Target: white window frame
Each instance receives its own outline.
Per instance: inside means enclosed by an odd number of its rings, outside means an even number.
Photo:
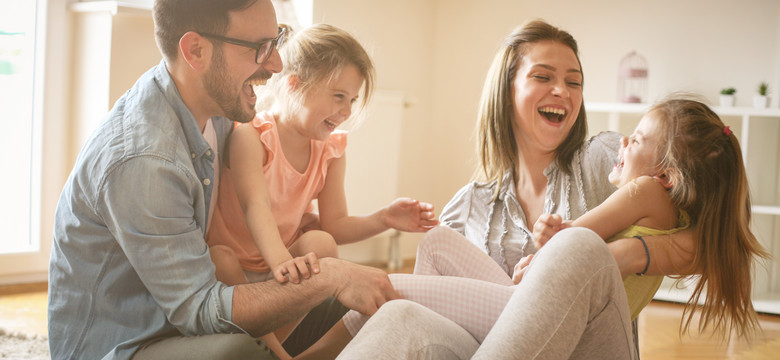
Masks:
[[[68,134],[66,125],[67,103],[65,87],[69,66],[68,23],[66,0],[35,0],[37,3],[34,78],[33,125],[30,210],[31,215],[30,230],[31,239],[39,239],[39,245],[35,251],[0,255],[0,285],[47,281],[48,263],[52,240],[53,216],[57,200],[69,168],[66,164],[66,147]]]

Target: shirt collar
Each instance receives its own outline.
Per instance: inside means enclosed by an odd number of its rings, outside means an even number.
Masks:
[[[166,63],[163,59],[155,72],[154,76],[157,83],[165,97],[166,101],[170,104],[180,122],[182,128],[191,153],[193,158],[203,156],[210,148],[190,110],[184,103],[174,81],[167,69]],[[215,116],[210,119],[213,121],[224,117]]]

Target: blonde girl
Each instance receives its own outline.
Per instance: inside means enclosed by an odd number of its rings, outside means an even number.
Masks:
[[[319,271],[317,258],[337,256],[336,245],[363,240],[390,228],[406,231],[423,232],[438,223],[434,218],[432,205],[407,198],[401,198],[369,215],[352,217],[348,214],[344,187],[346,132],[336,129],[351,117],[353,104],[359,102],[362,109],[371,97],[374,83],[374,69],[372,61],[361,45],[351,35],[333,26],[321,24],[306,28],[287,41],[280,49],[284,69],[261,90],[259,106],[271,110],[261,112],[249,123],[237,125],[231,137],[226,164],[222,174],[218,202],[207,238],[218,279],[230,285],[274,279],[282,283],[288,281],[296,283]],[[290,357],[272,339],[267,339],[273,350],[282,358]],[[312,203],[316,199],[319,215],[317,220]],[[276,335],[285,337],[288,329]]]

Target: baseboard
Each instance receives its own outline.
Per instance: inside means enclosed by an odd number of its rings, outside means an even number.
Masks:
[[[40,272],[38,273],[10,274],[8,275],[0,275],[0,286],[22,284],[39,283],[43,282],[44,283],[48,281],[48,272]]]

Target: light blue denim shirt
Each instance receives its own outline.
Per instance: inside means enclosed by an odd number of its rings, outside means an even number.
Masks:
[[[443,209],[440,218],[440,223],[461,233],[471,242],[490,256],[511,276],[515,265],[521,258],[536,251],[533,241],[532,227],[536,219],[527,219],[522,208],[517,199],[514,180],[509,172],[504,177],[497,198],[493,200],[497,181],[487,184],[474,181],[461,188]],[[620,134],[612,132],[603,132],[588,140],[573,158],[571,174],[566,173],[554,162],[547,167],[544,173],[547,178],[544,213],[549,214],[560,214],[564,220],[576,219],[602,202],[616,189],[608,180],[608,175],[617,160],[619,146]]]
[[[205,140],[193,116],[183,101],[163,62],[144,74],[130,90],[119,99],[107,117],[86,142],[64,187],[55,213],[54,236],[50,261],[48,312],[50,350],[53,359],[129,359],[141,343],[160,336],[212,334],[243,331],[231,322],[233,288],[217,281],[204,238],[214,176],[212,165],[214,153]],[[224,146],[232,125],[228,119],[215,116],[213,120],[220,149]]]

